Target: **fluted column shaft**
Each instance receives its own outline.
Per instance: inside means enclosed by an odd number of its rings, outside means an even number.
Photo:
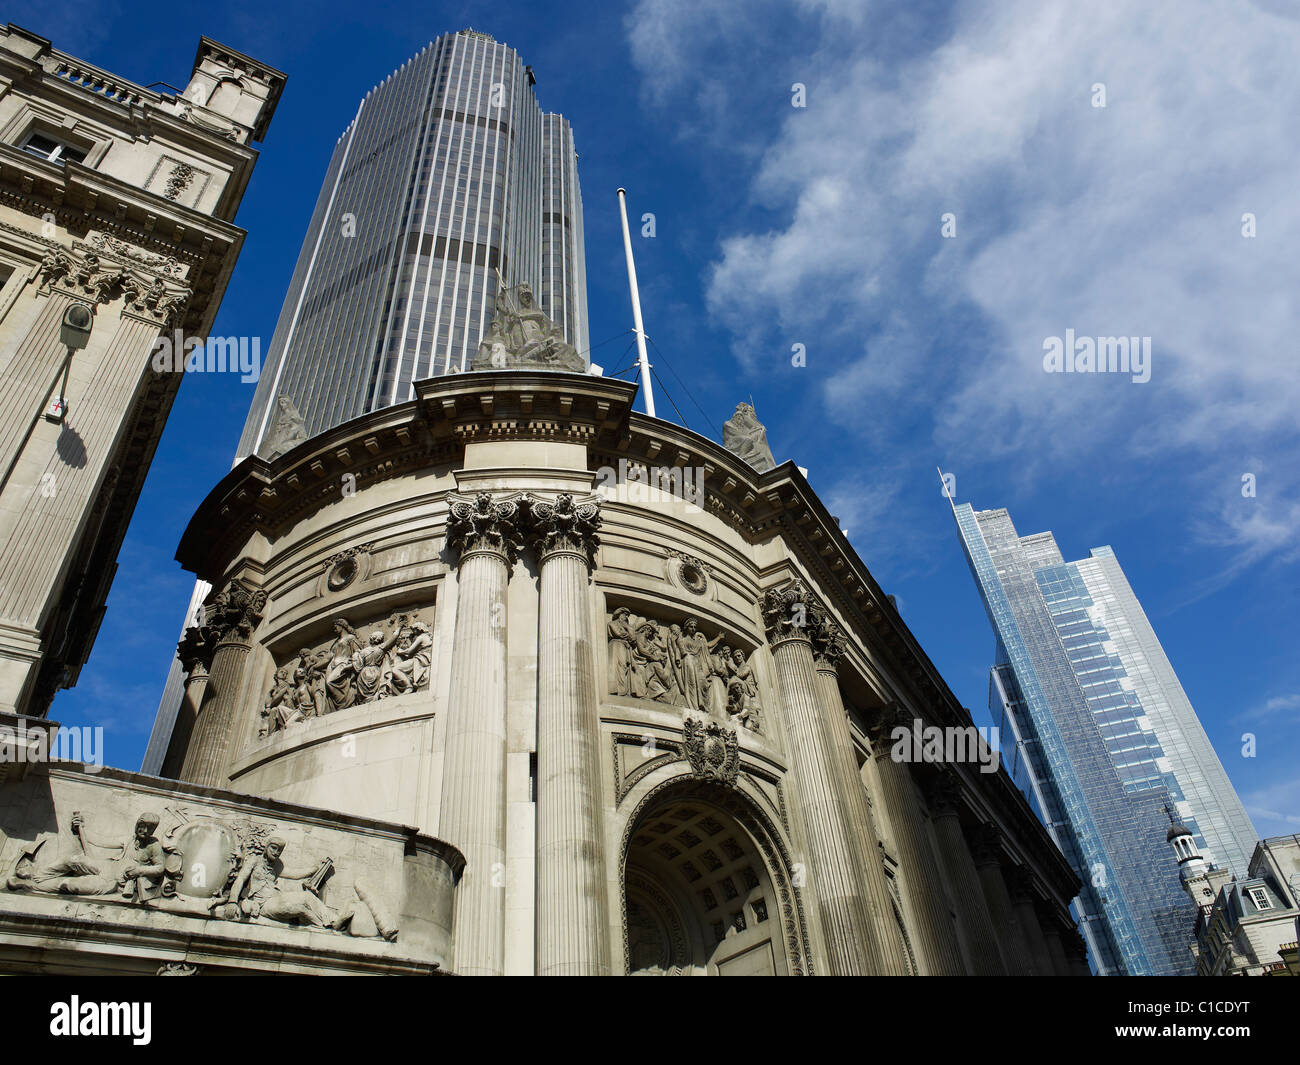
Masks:
[[[537,970],[539,975],[609,975],[611,962],[603,836],[600,814],[599,710],[588,596],[590,563],[595,547],[599,505],[594,499],[576,504],[563,494],[553,503],[532,503],[531,512],[540,576],[537,764]]]
[[[456,972],[465,975],[501,975],[504,966],[506,801],[505,796],[506,752],[507,653],[505,617],[509,562],[503,554],[489,549],[466,552],[460,560],[442,781],[440,835],[460,849],[466,857],[466,869],[458,889],[454,925]]]
[[[1050,976],[1056,973],[1038,918],[1037,912],[1028,883],[1028,877],[1022,866],[1013,871],[1011,891],[1012,906],[1030,952],[1035,975]]]
[[[843,796],[846,819],[859,845],[857,860],[862,870],[874,932],[873,942],[877,943],[881,972],[892,975],[907,975],[908,969],[905,953],[893,916],[891,901],[877,838],[859,770],[838,681],[835,657],[830,655],[815,656],[817,692],[825,712],[832,749],[832,763],[842,777],[839,793]]]
[[[160,774],[165,777],[179,776],[206,691],[209,678],[207,667],[202,663],[195,663],[187,672],[176,720]]]
[[[833,747],[817,696],[815,668],[809,639],[794,635],[777,641],[772,648],[780,697],[791,745],[791,765],[809,844],[809,876],[807,882],[820,913],[826,945],[830,975],[876,975],[885,971],[865,880],[864,859],[845,806],[834,765]]]
[[[998,933],[997,944],[1002,954],[1003,961],[1008,975],[1030,975],[1033,971],[1032,955],[1014,913],[1011,899],[996,852],[996,829],[989,824],[977,830],[973,858],[987,907]]]
[[[228,774],[232,741],[244,708],[243,685],[254,630],[261,619],[267,600],[266,593],[240,580],[232,580],[204,606],[203,642],[212,649],[207,681],[198,692],[201,698],[180,773],[179,779],[207,787],[227,787],[229,782]]]
[[[1040,928],[1042,932],[1053,968],[1054,975],[1065,976],[1071,975],[1069,963],[1066,956],[1060,932],[1056,926],[1055,922],[1040,912],[1039,917]]]
[[[1006,975],[998,949],[994,922],[985,902],[983,889],[961,826],[956,804],[950,795],[932,805],[935,834],[951,887],[951,892],[959,920],[959,933],[966,945],[974,975]]]
[[[926,975],[962,975],[965,971],[955,929],[949,915],[948,901],[942,889],[942,876],[926,835],[925,822],[907,765],[890,758],[891,745],[887,733],[873,739],[873,750],[883,793],[882,797],[888,808],[906,888],[913,902],[912,910],[917,919],[916,938],[920,947]]]

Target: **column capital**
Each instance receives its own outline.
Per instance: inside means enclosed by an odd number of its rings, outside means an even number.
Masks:
[[[519,492],[495,498],[490,492],[482,491],[473,496],[450,495],[446,537],[447,543],[458,552],[460,563],[473,554],[485,553],[497,556],[508,566],[513,566],[522,547],[522,536],[519,528],[525,499]]]
[[[528,497],[529,539],[540,565],[553,556],[564,554],[582,558],[589,570],[595,565],[595,554],[599,544],[598,531],[601,525],[601,499],[596,495],[577,500],[569,493],[562,493],[551,501]]]
[[[231,580],[204,605],[202,623],[199,628],[202,639],[214,651],[220,644],[248,643],[254,630],[261,621],[268,599],[267,592],[237,578]]]
[[[1002,834],[994,823],[982,822],[969,834],[968,841],[973,858],[977,866],[1001,865],[1001,842]]]
[[[927,804],[933,816],[957,816],[961,791],[961,780],[957,773],[948,766],[941,766],[929,774],[924,785],[924,790]]]
[[[1031,871],[1023,865],[1015,864],[1004,870],[1004,875],[1010,896],[1014,902],[1028,902],[1033,905],[1037,898],[1037,894],[1034,890],[1035,877]]]
[[[177,654],[187,678],[187,681],[206,677],[211,666],[213,653],[215,649],[210,632],[204,627],[195,625],[187,628],[177,646]]]
[[[864,712],[864,728],[874,756],[879,758],[887,755],[892,745],[892,732],[899,727],[911,730],[915,719],[914,715],[903,709],[899,703],[890,703],[884,706]]]
[[[795,640],[810,644],[810,632],[817,627],[821,615],[819,607],[802,581],[796,578],[781,587],[768,589],[759,604],[768,641],[774,647],[786,641]]]
[[[838,672],[838,665],[847,648],[848,640],[840,626],[822,609],[818,607],[812,611],[813,624],[809,633],[817,670],[834,674]]]

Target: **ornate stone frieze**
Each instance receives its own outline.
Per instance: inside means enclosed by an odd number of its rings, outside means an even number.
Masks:
[[[522,284],[511,288],[499,287],[494,317],[472,363],[473,370],[510,369],[545,369],[585,373],[586,366],[581,356],[563,338],[562,330],[536,303],[530,285]]]
[[[168,283],[152,272],[139,271],[113,259],[106,259],[89,244],[74,242],[72,248],[50,247],[44,254],[35,274],[38,285],[45,292],[63,292],[96,305],[108,304],[120,296],[124,299],[124,313],[130,313],[163,327],[169,325],[183,310],[191,294],[190,288]]]
[[[702,721],[693,715],[686,714],[683,721],[683,748],[694,775],[699,778],[734,784],[739,767],[739,744],[736,730],[721,725],[715,720]]]
[[[447,541],[459,554],[462,560],[469,554],[487,552],[499,555],[511,566],[524,545],[520,525],[524,517],[523,509],[525,501],[518,493],[496,499],[490,492],[480,492],[472,498],[451,496],[447,529]]]
[[[165,198],[175,201],[181,193],[186,189],[193,180],[195,171],[192,165],[179,161],[172,169],[167,179],[164,192]]]
[[[723,446],[752,467],[755,471],[762,473],[775,467],[775,461],[767,441],[765,427],[757,419],[755,410],[749,403],[738,403],[735,413],[723,424]]]
[[[567,553],[580,556],[590,567],[594,565],[599,538],[601,500],[597,497],[575,501],[570,493],[562,493],[554,501],[530,500],[528,508],[529,539],[540,563],[554,554]]]
[[[698,711],[724,724],[738,723],[753,732],[761,732],[762,707],[752,663],[741,649],[727,646],[721,633],[710,639],[700,632],[696,618],[669,624],[635,614],[627,607],[617,607],[608,618],[608,694],[634,697]]]
[[[385,626],[376,625],[362,638],[345,618],[335,619],[335,637],[325,648],[301,650],[296,659],[279,668],[262,709],[259,739],[320,716],[398,695],[426,689],[430,682],[433,644],[430,626],[414,615],[402,614],[390,617]]]
[[[165,962],[159,966],[156,975],[161,976],[194,976],[200,972],[200,965],[177,961]]]
[[[5,886],[11,892],[94,897],[116,903],[205,918],[307,927],[360,937],[396,940],[397,926],[374,888],[358,877],[353,884],[354,899],[331,905],[325,887],[334,871],[334,861],[326,856],[291,871],[285,864],[286,843],[272,823],[207,815],[192,816],[185,808],[168,808],[165,813],[171,823],[166,834],[158,831],[162,816],[151,812],[140,814],[129,838],[93,839],[83,814],[74,813],[69,827],[77,847],[63,857],[45,853],[57,836],[49,832],[22,849]]]

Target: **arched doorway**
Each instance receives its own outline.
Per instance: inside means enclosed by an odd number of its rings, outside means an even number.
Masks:
[[[624,868],[625,956],[629,975],[786,975],[792,971],[783,921],[790,892],[784,874],[778,870],[779,887],[751,828],[721,803],[706,785],[672,787],[645,805],[629,831]]]

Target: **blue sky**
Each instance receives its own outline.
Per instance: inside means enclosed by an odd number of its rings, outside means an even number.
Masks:
[[[290,79],[237,220],[250,233],[213,333],[270,337],[331,149],[365,92],[435,36],[471,25],[515,46],[537,72],[540,104],[570,118],[581,157],[593,341],[618,336],[631,326],[614,189],[628,187],[632,215],[656,214],[656,237],[636,240],[643,305],[659,371],[692,428],[713,436],[739,399],[753,397],[777,457],[800,463],[957,695],[983,724],[992,639],[934,468],[955,474],[957,501],[1009,509],[1022,535],[1051,528],[1069,559],[1112,545],[1261,835],[1300,832],[1300,624],[1299,310],[1294,264],[1300,241],[1300,146],[1292,123],[1300,108],[1300,17],[1288,0],[1152,0],[1085,5],[1059,0],[871,2],[867,0],[640,0],[636,3],[312,4],[187,8],[44,2],[11,4],[9,18],[73,54],[141,83],[185,83],[201,32],[281,68]],[[139,764],[192,583],[172,557],[183,527],[208,488],[227,471],[253,390],[233,375],[195,375],[184,383],[125,544],[106,619],[78,687],[56,697],[51,716],[70,724],[106,724],[106,760],[132,769]],[[1152,337],[1151,380],[1043,372],[1043,340],[1066,333]],[[625,335],[592,354],[611,371],[624,364]],[[1257,757],[1242,757],[1242,733],[1257,735]],[[805,345],[807,366],[791,365],[792,345]],[[793,84],[805,86],[806,108],[792,106]],[[955,215],[955,237],[941,235],[944,214]],[[1254,474],[1255,496],[1242,495],[1242,475]]]

